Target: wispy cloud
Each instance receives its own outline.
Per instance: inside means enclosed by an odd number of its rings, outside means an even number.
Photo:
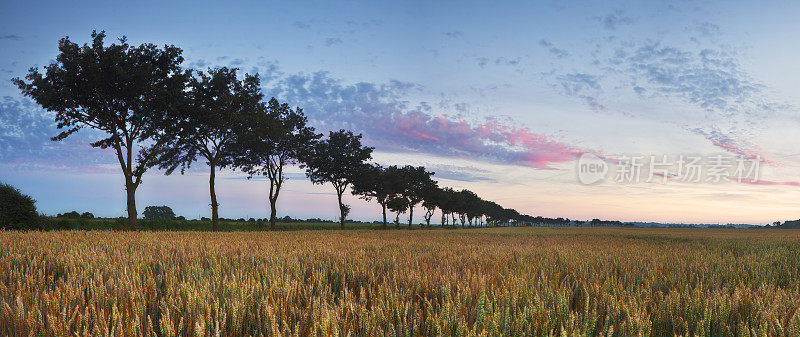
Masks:
[[[21,36],[14,34],[9,34],[7,35],[0,35],[0,40],[21,40],[22,38]]]
[[[560,59],[562,59],[570,56],[569,52],[564,49],[559,48],[555,47],[553,43],[545,39],[543,39],[539,41],[539,45],[543,47],[547,48],[548,51],[555,56]]]
[[[721,132],[717,127],[711,127],[710,130],[706,130],[699,128],[692,129],[691,131],[706,138],[714,145],[730,153],[749,158],[761,157],[761,160],[768,163],[773,162],[763,156],[766,154],[762,148],[745,140],[735,138],[728,134]]]
[[[47,167],[54,168],[63,168],[68,167],[83,171],[94,170],[90,168],[103,164],[113,163],[113,157],[99,149],[91,148],[88,144],[96,139],[94,130],[82,130],[78,133],[60,142],[54,142],[49,139],[58,134],[54,120],[54,116],[40,108],[28,100],[19,100],[6,96],[0,103],[0,163],[14,167],[18,169]]]
[[[323,130],[344,128],[364,133],[366,139],[381,151],[418,152],[441,156],[478,159],[493,162],[540,168],[548,168],[553,164],[570,161],[580,154],[580,150],[563,142],[554,140],[543,134],[533,132],[528,128],[513,121],[507,122],[491,117],[481,121],[470,121],[456,117],[434,113],[428,104],[423,103],[413,106],[403,99],[409,91],[417,89],[415,84],[394,81],[384,84],[362,82],[348,85],[324,72],[310,74],[299,74],[286,77],[272,93],[293,105],[301,106],[316,126]]]
[[[743,178],[742,183],[753,185],[770,186],[789,186],[800,187],[800,181],[775,181],[759,179],[760,180],[744,179]]]
[[[330,38],[326,38],[325,43],[328,47],[338,44],[342,44],[344,42],[341,38],[335,37],[328,37]]]
[[[602,24],[605,29],[612,30],[616,30],[620,26],[625,25],[629,25],[634,23],[634,19],[624,15],[624,11],[616,11],[613,13],[611,13],[604,16],[597,16],[593,18],[593,19]]]
[[[572,96],[577,97],[584,101],[592,110],[604,110],[606,107],[598,101],[597,95],[602,91],[602,89],[599,82],[601,78],[599,76],[586,73],[569,73],[556,77],[557,84],[564,93],[568,96]]]
[[[427,170],[435,172],[434,178],[451,180],[465,182],[473,182],[486,181],[491,182],[496,180],[488,176],[492,174],[490,171],[474,167],[475,166],[460,166],[434,163],[425,165]]]

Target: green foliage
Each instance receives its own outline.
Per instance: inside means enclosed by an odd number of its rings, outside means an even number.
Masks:
[[[241,81],[237,76],[237,69],[224,67],[209,69],[208,73],[199,72],[190,79],[188,89],[179,100],[177,113],[169,115],[170,119],[164,125],[165,133],[173,136],[162,147],[155,163],[169,175],[180,166],[182,174],[198,158],[204,158],[210,169],[210,194],[213,223],[215,227],[219,225],[218,206],[215,189],[215,175],[217,169],[233,165],[237,147],[244,143],[238,140],[246,133],[248,123],[256,118],[265,108],[262,102],[261,84],[257,75],[246,74]]]
[[[284,167],[297,164],[321,136],[315,133],[313,128],[307,125],[307,119],[300,108],[291,109],[287,103],[281,104],[273,97],[267,105],[265,112],[256,113],[249,119],[237,138],[239,142],[233,148],[233,165],[249,174],[249,178],[258,175],[266,176],[270,185],[268,199],[270,203],[270,227],[274,229],[277,218],[277,202],[284,180]]]
[[[405,197],[399,195],[395,195],[390,198],[387,203],[387,208],[391,211],[396,213],[395,225],[399,225],[399,215],[405,212],[409,209],[410,205],[408,201]]]
[[[174,135],[164,133],[164,127],[175,104],[180,102],[189,73],[182,70],[180,65],[183,61],[181,48],[166,46],[162,49],[152,44],[143,44],[137,47],[129,45],[125,37],[110,45],[104,45],[105,32],[93,32],[91,44],[78,45],[65,37],[59,41],[59,55],[40,72],[38,68],[31,68],[24,80],[17,78],[12,80],[23,93],[47,110],[55,113],[56,126],[63,131],[52,139],[61,141],[82,128],[92,128],[104,137],[90,144],[95,147],[114,149],[125,178],[128,214],[131,225],[135,225],[136,211],[134,194],[147,168],[151,166],[164,141],[174,139]]]
[[[0,228],[11,229],[19,229],[32,228],[38,224],[39,218],[35,205],[35,201],[29,196],[22,194],[19,190],[12,186],[0,182]]]
[[[355,135],[351,131],[341,130],[334,132],[330,132],[328,139],[317,142],[304,153],[301,159],[304,163],[301,167],[306,168],[306,174],[314,184],[332,183],[337,194],[340,212],[340,219],[341,227],[344,228],[345,219],[350,210],[349,206],[342,203],[342,195],[349,185],[358,178],[358,173],[363,171],[366,161],[371,159],[372,147],[362,146],[361,141],[362,135]]]
[[[175,219],[175,214],[171,208],[167,206],[149,206],[145,208],[143,214],[144,218],[150,220],[168,220]]]

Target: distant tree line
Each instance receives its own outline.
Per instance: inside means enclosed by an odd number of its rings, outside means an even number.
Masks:
[[[212,68],[205,72],[182,68],[182,49],[171,45],[160,48],[153,44],[129,45],[125,37],[109,45],[104,44],[105,32],[93,32],[91,44],[78,45],[66,37],[60,40],[56,60],[42,69],[31,68],[25,79],[15,78],[14,82],[24,94],[55,115],[57,126],[62,132],[52,139],[61,141],[84,127],[103,132],[104,137],[90,145],[114,151],[121,167],[126,191],[128,224],[136,229],[137,217],[135,194],[147,169],[158,167],[168,175],[179,169],[182,174],[196,161],[204,161],[208,168],[212,228],[218,230],[220,221],[215,185],[217,171],[223,168],[238,169],[252,176],[266,176],[269,185],[270,229],[277,223],[277,201],[286,178],[284,171],[288,165],[299,165],[314,184],[331,184],[337,195],[340,225],[343,229],[351,207],[343,202],[343,194],[348,190],[366,200],[374,200],[382,207],[384,228],[388,226],[387,211],[394,213],[394,225],[399,226],[399,215],[408,211],[408,226],[412,226],[415,206],[422,206],[425,223],[429,227],[435,210],[440,210],[442,225],[475,226],[509,224],[530,224],[544,219],[521,214],[484,199],[471,191],[438,186],[424,167],[404,166],[382,166],[368,163],[374,148],[361,144],[362,136],[346,130],[332,131],[325,138],[308,125],[301,108],[293,108],[272,98],[265,102],[258,74],[239,75],[236,68]],[[163,208],[147,207],[143,215],[149,219],[174,218],[175,214]]]

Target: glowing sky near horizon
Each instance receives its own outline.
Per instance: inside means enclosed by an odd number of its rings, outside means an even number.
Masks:
[[[8,182],[34,197],[41,212],[52,214],[73,210],[89,211],[102,216],[121,216],[125,209],[123,182],[113,154],[87,146],[97,136],[83,131],[60,144],[48,141],[56,131],[51,115],[37,107],[10,83],[10,78],[24,76],[28,67],[45,65],[57,56],[57,40],[66,36],[79,43],[87,42],[92,30],[105,30],[111,39],[126,35],[132,43],[174,44],[184,49],[185,67],[200,69],[225,65],[261,75],[266,94],[302,108],[318,131],[346,128],[364,134],[366,144],[376,147],[375,163],[424,165],[434,171],[441,185],[474,190],[482,197],[529,214],[552,217],[698,223],[762,223],[800,218],[800,124],[796,78],[800,78],[798,2],[694,1],[656,2],[631,1],[453,2],[201,2],[100,2],[43,4],[29,1],[0,3],[0,151],[0,181]],[[588,186],[577,183],[575,158],[586,151],[617,159],[622,154],[661,155],[757,155],[762,157],[760,183],[604,183]],[[167,176],[155,169],[147,174],[136,198],[140,213],[147,205],[167,205],[191,219],[210,215],[205,167],[197,164],[188,174]],[[223,218],[266,217],[266,183],[229,170],[220,176],[217,189]],[[279,204],[280,216],[334,218],[337,206],[331,185],[314,186],[294,167]],[[355,220],[378,220],[380,207],[348,195]]]

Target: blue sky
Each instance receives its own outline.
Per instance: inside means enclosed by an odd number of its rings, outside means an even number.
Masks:
[[[433,169],[442,186],[472,189],[482,196],[529,214],[587,219],[598,217],[631,221],[710,222],[767,222],[800,218],[800,189],[796,79],[800,74],[796,39],[798,3],[789,1],[762,3],[738,1],[612,2],[545,1],[541,2],[186,2],[95,2],[79,3],[3,2],[0,6],[0,76],[0,141],[0,180],[14,184],[37,199],[40,210],[51,214],[75,209],[109,217],[124,214],[123,180],[111,154],[87,146],[96,135],[85,131],[57,144],[47,139],[56,133],[51,116],[21,96],[9,79],[24,75],[28,67],[45,65],[57,56],[57,40],[65,36],[86,43],[92,30],[105,30],[111,38],[126,35],[132,43],[172,44],[183,48],[187,67],[233,66],[262,76],[265,93],[302,108],[320,131],[345,128],[364,133],[366,142],[376,147],[375,161],[384,164],[412,163]],[[719,154],[763,157],[759,183],[694,184],[658,183],[579,185],[575,176],[575,158],[585,152],[597,153],[613,162],[623,154],[660,155]],[[191,173],[166,177],[151,170],[138,193],[138,206],[167,204],[186,217],[209,216],[205,172],[200,164]],[[218,184],[222,217],[266,217],[266,183],[226,171]],[[296,168],[279,205],[281,215],[333,218],[337,212],[332,187],[310,185]],[[377,219],[379,208],[350,196],[355,219]]]

